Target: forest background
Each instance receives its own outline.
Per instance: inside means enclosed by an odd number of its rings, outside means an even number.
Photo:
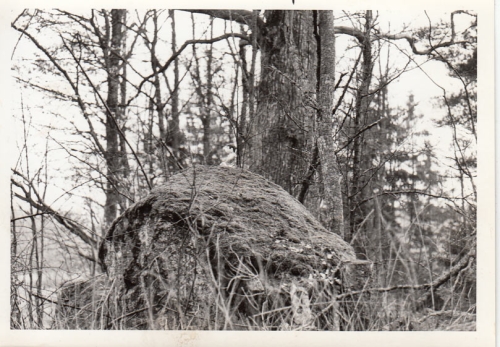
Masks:
[[[397,83],[397,77],[410,73],[405,70],[412,70],[411,65],[406,65],[403,59],[400,66],[392,65],[392,75],[390,74],[389,59],[390,53],[384,53],[384,48],[388,51],[387,47],[392,45],[386,39],[386,45],[381,44],[375,48],[371,47],[369,48],[375,52],[370,58],[367,51],[366,45],[360,47],[360,41],[352,40],[344,44],[345,49],[338,47],[342,47],[342,39],[337,39],[337,52],[343,52],[337,54],[337,58],[340,62],[336,66],[336,82],[344,80],[345,85],[339,84],[336,93],[335,101],[339,101],[338,105],[334,105],[345,114],[352,112],[357,109],[357,117],[344,117],[343,127],[348,130],[344,131],[344,141],[338,152],[340,158],[339,163],[341,173],[343,169],[344,185],[344,196],[352,196],[348,199],[347,203],[352,207],[343,212],[346,220],[344,235],[347,240],[353,243],[359,252],[360,256],[366,256],[371,259],[376,258],[377,251],[382,258],[381,246],[379,242],[379,248],[370,251],[368,245],[373,242],[369,235],[365,235],[363,231],[366,227],[367,223],[370,223],[370,230],[373,230],[373,225],[379,224],[379,236],[377,241],[386,240],[398,243],[397,239],[403,237],[407,237],[412,234],[418,236],[413,239],[405,239],[405,244],[409,245],[409,249],[404,252],[397,250],[394,252],[401,257],[409,257],[405,260],[400,259],[391,264],[384,265],[392,269],[393,274],[390,278],[391,284],[396,284],[408,283],[409,277],[411,283],[416,284],[431,281],[433,275],[431,270],[432,266],[437,266],[438,270],[435,273],[440,273],[443,269],[447,267],[451,259],[463,252],[464,247],[470,247],[470,239],[463,239],[464,235],[469,237],[474,236],[475,231],[475,218],[474,211],[476,200],[473,196],[475,188],[473,182],[475,178],[475,157],[476,149],[471,139],[475,134],[475,114],[474,106],[470,102],[475,103],[475,97],[470,95],[466,97],[464,95],[471,91],[466,89],[475,83],[472,79],[476,78],[470,74],[470,69],[467,71],[467,66],[463,67],[463,65],[471,65],[470,61],[474,59],[474,48],[468,47],[468,52],[466,47],[463,51],[459,50],[452,52],[451,49],[446,52],[447,56],[441,58],[441,66],[448,65],[456,64],[448,72],[445,68],[441,68],[441,72],[446,71],[441,77],[436,73],[440,68],[436,70],[429,69],[433,71],[424,78],[430,79],[430,74],[433,79],[446,78],[453,80],[453,73],[455,73],[455,79],[461,80],[455,86],[451,83],[447,85],[443,94],[448,95],[453,98],[452,104],[442,113],[432,111],[440,106],[439,93],[436,93],[437,98],[433,99],[429,94],[423,93],[419,96],[418,95],[421,90],[424,83],[416,77],[412,81],[415,86],[413,93],[410,89],[405,94],[404,89],[400,86],[393,88],[399,92],[393,92],[395,96],[389,97],[392,86],[387,83],[389,81]],[[162,131],[159,125],[158,134],[154,135],[152,130],[147,130],[148,119],[141,121],[143,123],[137,126],[136,131],[141,127],[140,132],[134,133],[134,141],[136,146],[142,145],[145,146],[136,152],[145,157],[139,159],[149,164],[148,170],[148,174],[153,177],[157,177],[157,181],[161,183],[162,177],[162,173],[175,171],[177,163],[175,160],[168,160],[162,163],[161,161],[170,156],[180,158],[185,161],[180,165],[185,165],[190,161],[197,161],[200,163],[208,163],[217,165],[223,162],[228,162],[232,165],[245,165],[244,161],[245,155],[242,151],[245,146],[244,142],[245,132],[249,129],[241,125],[242,115],[249,112],[253,106],[251,99],[253,93],[258,93],[251,88],[245,87],[240,75],[239,85],[235,88],[240,88],[241,98],[238,103],[231,99],[223,100],[228,94],[224,95],[223,88],[224,83],[230,84],[231,77],[224,76],[228,69],[222,67],[222,63],[217,63],[217,59],[213,58],[216,52],[220,53],[223,49],[215,43],[207,45],[211,48],[206,47],[200,48],[200,54],[196,58],[196,51],[191,47],[185,49],[193,52],[191,59],[179,60],[175,65],[179,64],[177,79],[182,74],[186,78],[190,78],[192,85],[189,94],[184,91],[179,93],[175,96],[175,88],[170,90],[170,95],[173,95],[173,99],[178,98],[177,103],[179,103],[177,107],[182,104],[181,109],[190,108],[189,114],[194,118],[181,121],[180,127],[185,131],[184,138],[179,139],[175,139],[175,134],[169,141],[163,149],[170,153],[161,152],[161,156],[158,152],[158,148],[155,149],[151,148],[152,144],[152,138],[155,136],[162,138],[160,132]],[[47,160],[49,152],[63,149],[68,155],[62,162],[66,164],[72,162],[67,158],[72,158],[84,164],[83,167],[79,167],[76,171],[74,170],[70,178],[77,181],[86,182],[76,189],[72,190],[69,196],[77,202],[83,195],[86,204],[78,203],[81,205],[87,205],[86,212],[89,217],[87,225],[94,225],[94,233],[98,234],[99,230],[105,229],[106,219],[108,224],[114,217],[104,217],[104,221],[93,223],[93,215],[95,215],[97,207],[93,207],[93,204],[103,205],[102,198],[95,201],[89,200],[89,195],[96,196],[96,195],[87,193],[83,194],[78,194],[78,190],[86,183],[91,182],[95,185],[103,187],[102,177],[95,177],[88,171],[89,175],[86,180],[75,172],[85,172],[84,167],[89,165],[92,160],[87,155],[95,152],[91,151],[86,153],[83,149],[74,147],[75,142],[68,138],[63,138],[67,135],[63,136],[62,141],[68,141],[67,145],[58,147],[61,143],[53,148],[46,147],[45,149],[39,146],[40,142],[35,141],[35,136],[31,135],[26,137],[22,136],[23,140],[19,142],[23,146],[29,147],[28,142],[33,141],[38,144],[37,148],[42,150],[38,156],[39,159],[43,158]],[[70,240],[68,245],[68,240],[63,237],[54,237],[51,241],[56,242],[58,252],[62,251],[66,254],[74,254],[72,258],[78,264],[78,268],[87,266],[88,271],[93,272],[94,268],[91,261],[86,265],[86,259],[91,258],[92,249],[85,249],[85,243],[78,243],[81,241]],[[241,54],[241,51],[238,52],[238,48],[242,49],[241,45],[238,47],[233,38],[238,35],[231,34],[231,38],[225,38],[228,45],[231,49],[231,40],[233,40],[233,45],[234,51],[230,57],[236,66],[240,69],[242,69],[243,64],[249,64],[245,67],[247,72],[239,72],[243,75],[248,74],[253,79],[253,87],[259,82],[257,77],[259,68],[255,62],[259,58],[252,54],[252,44],[250,43],[249,51],[245,52],[246,56]],[[300,189],[295,189],[293,185],[293,177],[290,177],[293,172],[293,167],[287,167],[277,170],[265,170],[270,167],[263,161],[261,167],[255,170],[276,181],[282,185],[300,200],[304,185],[300,185]],[[359,194],[349,194],[349,191],[361,191],[365,188],[356,186],[363,179],[363,185],[374,185],[368,190],[372,192],[380,192],[381,200],[384,200],[380,203],[385,206],[389,206],[389,210],[384,218],[382,211],[376,212],[375,207],[364,210],[353,208],[365,199],[373,199],[373,196],[364,193],[359,197],[352,197]],[[372,18],[368,18],[368,12],[362,11],[357,13],[355,12],[348,13],[339,16],[350,22],[361,31],[366,30],[373,30],[363,26],[363,22],[366,23],[371,21],[378,22],[382,16],[380,11],[380,18],[375,11]],[[369,106],[376,110],[369,116],[367,111],[363,114],[364,120],[360,123],[362,114],[358,111],[368,107],[363,105],[362,97],[359,96],[363,88],[373,89],[373,98],[370,102],[377,105],[377,107]],[[206,33],[212,30],[216,31],[224,25],[226,25],[214,20],[214,25],[210,26],[210,20],[205,16],[198,16],[196,20],[197,26]],[[155,98],[153,88],[149,98],[149,105],[143,103],[141,107],[149,112],[150,117],[155,117],[155,112],[161,112],[163,107],[169,102],[160,101],[161,106],[154,104]],[[383,176],[378,183],[372,174],[367,174],[371,169],[373,172],[373,158],[379,155],[384,158],[374,158],[379,163],[378,168],[380,168],[380,162],[391,163],[383,170],[387,170],[382,176]],[[378,65],[379,73],[374,80],[375,82],[369,81],[367,84],[366,75],[366,68],[369,64],[362,65],[366,61],[373,59],[370,63],[374,68],[376,60]],[[15,118],[20,121],[25,117],[19,126],[18,124],[18,129],[22,128],[26,131],[26,124],[34,124],[25,111],[33,107],[28,105],[23,111],[24,106],[19,109],[20,115]],[[312,208],[313,212],[328,225],[329,217],[327,212],[322,215],[321,209],[317,209],[321,205],[321,201],[311,201],[310,206],[316,205],[316,209]],[[434,28],[437,33],[438,29],[443,36],[437,39],[439,42],[446,42],[446,15],[437,21],[443,20],[443,25],[439,28]],[[139,167],[128,168],[129,172],[125,177],[130,177],[131,182],[137,181],[141,171]],[[425,20],[422,21],[422,13],[419,21],[414,21],[419,25],[415,25],[416,31],[421,30],[420,35],[425,38],[426,32],[429,28],[425,26]],[[61,168],[58,179],[70,171],[63,169],[63,164],[59,163],[50,165],[39,165],[38,168],[45,167],[57,167]],[[400,46],[406,46],[402,48],[398,46],[394,48],[399,54],[403,50],[407,51],[403,54],[407,56],[411,54],[407,44],[398,41]],[[32,239],[25,244],[31,244],[32,248],[27,254],[36,254],[42,247],[36,245],[39,240],[34,243]],[[52,69],[44,62],[40,61],[35,64],[37,69],[32,71],[34,74],[45,69]],[[45,269],[51,267],[46,265],[47,259],[53,259],[49,256],[44,260],[38,260],[35,270]],[[86,83],[84,74],[80,75],[82,87],[95,92],[95,87]],[[180,115],[183,111],[176,111],[175,110],[174,101],[170,100],[171,104],[166,109],[174,118],[176,112]],[[74,263],[68,264],[66,257],[64,261],[66,267],[63,272],[70,277],[72,272],[70,269],[75,267]],[[393,235],[387,234],[382,235],[381,232],[387,233],[391,228],[387,226],[388,224],[399,227],[400,232],[396,231]],[[448,247],[445,259],[441,258],[443,254],[439,254],[439,247],[443,244],[449,245]],[[52,122],[49,124],[39,124],[38,129],[48,129],[51,131],[56,130]],[[194,72],[186,73],[187,69],[183,71],[183,67],[189,66],[191,63],[200,70]],[[70,46],[76,49],[83,47],[82,41],[78,40],[72,42]],[[47,189],[47,194],[55,194],[53,197],[47,195],[49,200],[54,201],[54,197],[60,195],[53,189]],[[47,144],[49,139],[55,139],[48,132],[42,131],[43,135],[42,137]],[[68,206],[68,200],[61,200],[59,207],[51,202],[50,206],[58,209],[62,206]],[[461,120],[453,121],[453,108],[456,108],[456,114],[465,117]],[[178,47],[184,42],[192,37],[181,38],[181,33],[177,39]],[[463,283],[461,289],[470,290],[472,284],[466,284],[467,280],[462,279]],[[217,76],[218,80],[212,79],[215,73],[211,77],[210,70],[224,72]],[[166,80],[169,78],[176,81],[176,73],[174,72],[162,77]],[[440,126],[440,131],[429,134],[425,130],[438,129],[435,125],[441,122]],[[460,230],[465,234],[459,236],[453,235],[448,231],[452,230]],[[34,94],[29,94],[30,103],[36,104],[37,96]],[[457,239],[461,240],[463,246],[458,246],[459,249],[452,251],[450,247],[455,247],[457,243]],[[31,258],[28,268],[23,268],[23,271],[32,271],[33,258]],[[99,107],[99,99],[92,102],[88,102],[90,106]],[[45,90],[45,92],[54,93],[54,89],[61,87],[54,83],[51,90]],[[45,98],[44,110],[48,111],[51,105]],[[186,20],[190,15],[176,12],[177,18],[184,16]],[[413,63],[420,58],[418,54],[407,61]],[[74,221],[75,217],[69,217],[68,211],[63,212],[65,218]],[[84,160],[76,155],[70,153],[71,151],[78,152],[84,156]],[[421,259],[425,259],[426,265],[422,267],[421,272],[418,268],[421,264]],[[289,160],[287,166],[294,160],[287,157],[286,150],[283,150],[286,160]],[[419,65],[429,58],[427,54],[423,54],[424,57],[422,61],[415,63]],[[138,188],[131,193],[139,195],[142,188]],[[73,131],[73,135],[80,136],[85,132]],[[232,29],[235,32],[242,29],[238,24]],[[64,114],[74,112],[69,105]],[[391,194],[385,194],[384,189],[388,187],[391,189]],[[141,38],[141,34],[140,30],[135,30],[137,38]],[[457,205],[453,200],[458,196],[461,203]],[[372,159],[360,159],[361,153],[366,154],[366,157]],[[445,127],[451,128],[455,128],[455,132],[451,131],[446,132]],[[475,305],[468,300],[465,305],[470,307]],[[181,153],[183,149],[190,155],[184,155],[183,159]],[[167,11],[158,14],[158,18],[161,15],[167,16]],[[449,224],[454,222],[459,221],[460,226]],[[174,127],[170,124],[165,124],[166,129]],[[125,148],[127,144],[121,143],[119,148]],[[387,155],[385,158],[382,149],[386,148]],[[26,179],[21,172],[18,172],[21,179]],[[71,124],[77,129],[82,124]],[[35,278],[32,283],[43,283]],[[207,34],[216,37],[222,33]],[[445,197],[446,203],[437,202]],[[460,85],[466,85],[462,92],[460,90]],[[35,295],[33,299],[33,306],[37,306],[34,303],[37,300]],[[345,65],[345,71],[342,72],[342,61]],[[466,72],[457,72],[461,68],[466,69]],[[172,86],[166,85],[162,87],[167,90]],[[134,162],[134,158],[128,153],[131,162]],[[34,315],[39,317],[44,314],[38,312]],[[56,107],[60,113],[61,111],[60,103]],[[415,264],[417,264],[417,269],[409,269]],[[33,318],[33,324],[40,324],[36,322],[37,318]],[[311,150],[308,158],[310,159],[314,151]],[[199,39],[201,36],[195,32],[195,37]],[[432,113],[432,117],[424,117],[423,114],[428,115]],[[237,76],[233,74],[232,79],[238,80]],[[379,125],[383,121],[388,123],[383,126]],[[121,169],[125,168],[131,163],[126,163]],[[46,170],[47,175],[45,181],[48,182],[49,175]],[[312,107],[314,110],[314,105],[305,105],[305,107]],[[450,160],[448,164],[442,165],[446,160]],[[243,35],[248,34],[248,28],[246,28],[247,32],[243,31]],[[309,165],[302,165],[302,169],[307,168]],[[36,175],[41,175],[42,170],[39,170]],[[111,213],[115,216],[119,209]],[[448,143],[452,146],[444,146],[443,143]],[[341,150],[348,154],[340,155]],[[110,212],[105,209],[104,216]],[[37,222],[30,227],[32,231]],[[345,82],[346,80],[354,84],[350,85]],[[150,20],[156,15],[150,14]],[[21,101],[22,105],[26,105],[26,101]],[[456,130],[457,126],[462,128],[457,132]],[[52,223],[48,220],[40,223]],[[387,272],[383,271],[383,276],[387,276]],[[71,60],[71,55],[64,58]],[[60,265],[57,268],[59,272],[62,268]],[[463,299],[459,299],[460,304],[463,304]],[[382,143],[384,137],[388,142]],[[294,141],[294,139],[287,139],[284,141]],[[210,134],[207,135],[207,129],[210,129]],[[324,194],[324,192],[318,191],[317,194]],[[78,224],[84,224],[83,221],[78,221]],[[51,226],[57,229],[56,223]],[[383,32],[387,32],[387,28],[383,28]],[[73,213],[82,214],[78,210]],[[387,216],[391,216],[392,219],[387,220]],[[38,284],[33,286],[32,289],[37,288]],[[102,154],[105,158],[106,149]],[[167,139],[169,135],[165,135],[163,138]],[[27,215],[32,215],[37,214],[32,212]],[[418,260],[413,259],[418,254]],[[200,92],[202,90],[209,91],[204,93]],[[432,88],[425,88],[426,92]],[[376,133],[376,129],[383,132]],[[98,158],[95,165],[99,165]],[[411,190],[414,194],[407,194]],[[458,277],[456,284],[461,280]],[[339,23],[339,19],[337,19],[335,24]],[[111,198],[105,194],[106,199]],[[378,222],[376,215],[380,216]],[[188,34],[187,29],[183,34]],[[374,31],[376,36],[379,31]],[[463,110],[468,107],[468,112]],[[440,142],[435,140],[440,137]],[[37,295],[41,296],[42,290]],[[167,19],[165,19],[163,23],[167,23]],[[49,84],[52,83],[49,76]],[[443,83],[437,82],[437,84],[443,85]],[[160,143],[160,151],[163,150]],[[236,154],[232,151],[236,148]],[[453,192],[459,195],[449,194]],[[205,40],[210,37],[204,36]],[[449,168],[443,169],[444,165]],[[393,137],[393,141],[391,144],[391,137]],[[161,170],[156,171],[159,166]],[[64,187],[62,191],[68,190]],[[434,231],[439,229],[440,233]],[[371,80],[375,73],[372,73]],[[386,117],[391,114],[393,117]],[[211,151],[215,152],[210,156]],[[147,185],[142,181],[143,186]],[[117,199],[115,196],[110,199]],[[452,215],[457,212],[459,215]],[[474,222],[467,222],[468,219]],[[432,12],[428,12],[430,17]],[[143,115],[148,113],[143,111]],[[62,120],[67,119],[62,116]],[[146,138],[150,136],[150,141]],[[28,150],[24,155],[28,155]],[[233,159],[236,163],[231,163]],[[391,178],[387,182],[387,177]],[[33,250],[33,246],[38,248]],[[80,275],[80,270],[76,272]],[[63,123],[57,123],[59,126]],[[300,161],[305,158],[299,158]],[[96,217],[95,221],[100,219]],[[62,98],[65,96],[58,95]],[[105,116],[100,119],[104,120]],[[156,154],[156,159],[150,159],[155,157]],[[351,56],[348,52],[352,52]],[[388,87],[385,89],[386,83]],[[244,88],[248,88],[245,92]],[[247,98],[245,102],[245,94]],[[305,100],[307,101],[306,97],[301,103]],[[183,98],[183,102],[179,101]],[[170,119],[166,116],[166,120]],[[91,171],[95,171],[95,167]],[[37,180],[42,176],[38,176]],[[455,179],[455,183],[451,182]],[[307,193],[312,192],[306,190]],[[302,197],[303,201],[306,197]],[[34,86],[39,89],[39,86]],[[244,110],[245,106],[248,109]],[[284,135],[289,137],[289,134]],[[29,163],[29,160],[24,163]],[[108,188],[107,192],[111,191]],[[45,228],[42,225],[41,229]],[[400,254],[405,253],[405,256]],[[148,53],[150,55],[151,49]],[[464,79],[471,79],[466,81]],[[59,159],[55,156],[57,161]],[[27,250],[31,248],[24,248]],[[23,259],[30,259],[28,257]],[[99,72],[95,75],[98,76]],[[294,88],[289,85],[288,87]],[[130,127],[127,131],[131,130]],[[248,72],[254,72],[249,74]],[[373,252],[370,254],[366,253]],[[387,133],[392,132],[392,134]],[[435,262],[435,264],[430,263]]]

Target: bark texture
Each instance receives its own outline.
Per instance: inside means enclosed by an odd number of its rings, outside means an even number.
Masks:
[[[308,163],[312,147],[312,127],[314,115],[316,76],[316,45],[313,34],[313,20],[312,11],[266,11],[265,35],[260,38],[261,58],[261,80],[258,87],[256,113],[249,116],[249,152],[250,158],[246,161],[249,169],[266,177],[281,186],[292,195],[296,195],[298,187]]]
[[[322,207],[326,210],[324,224],[329,230],[344,238],[343,202],[341,188],[341,174],[335,153],[336,146],[335,143],[334,132],[338,126],[333,117],[334,100],[333,97],[335,84],[334,80],[335,76],[335,40],[332,11],[318,11],[319,41],[319,56],[318,111],[318,135],[317,142],[319,157],[321,164],[321,173],[323,180],[324,202]]]

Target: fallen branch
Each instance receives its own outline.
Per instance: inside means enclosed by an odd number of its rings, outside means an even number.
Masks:
[[[475,259],[476,254],[475,251],[475,246],[474,244],[468,254],[461,258],[459,262],[454,266],[450,270],[439,277],[434,281],[430,283],[421,284],[415,285],[399,285],[383,288],[370,288],[357,291],[348,292],[340,294],[336,296],[337,300],[345,298],[354,295],[365,294],[363,293],[387,292],[397,290],[434,290],[438,288],[448,281],[452,277],[458,274],[458,273],[469,265],[469,261]]]

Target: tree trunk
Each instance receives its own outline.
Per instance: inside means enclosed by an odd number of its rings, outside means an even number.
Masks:
[[[334,126],[339,126],[332,116],[335,66],[335,43],[332,11],[319,11],[320,20],[312,11],[299,11],[265,10],[265,22],[248,11],[221,11],[199,10],[194,12],[201,12],[218,18],[227,19],[231,18],[238,23],[255,26],[252,39],[258,38],[261,58],[260,65],[261,72],[260,81],[255,94],[256,108],[252,113],[252,95],[249,95],[246,122],[248,132],[245,136],[245,150],[241,161],[244,167],[265,177],[281,186],[291,194],[299,198],[313,213],[317,213],[322,202],[327,208],[324,213],[327,227],[336,233],[343,235],[343,210],[340,181],[340,171],[335,155]],[[320,188],[314,182],[319,161],[321,161],[323,181]],[[325,46],[318,51],[318,42]],[[323,60],[322,65],[318,66],[320,55]],[[315,194],[307,194],[307,190],[313,190]],[[318,199],[318,191],[322,191],[322,197]],[[321,33],[317,33],[319,23]]]
[[[173,88],[171,92],[171,119],[169,123],[169,135],[171,140],[171,144],[174,154],[179,162],[182,162],[184,158],[181,158],[181,154],[180,147],[182,142],[182,138],[179,126],[179,94],[178,90],[179,84],[179,63],[177,57],[174,61],[174,84]],[[169,10],[169,15],[172,21],[171,25],[172,27],[172,41],[171,46],[172,52],[176,52],[177,48],[176,40],[177,40],[176,28],[175,19],[175,10]],[[173,169],[176,170],[177,166],[173,164]]]
[[[341,174],[335,153],[334,132],[337,126],[332,113],[334,106],[333,93],[334,95],[335,61],[335,40],[332,11],[318,11],[319,47],[318,92],[317,96],[318,102],[318,135],[317,142],[319,158],[321,165],[321,175],[323,179],[323,183],[324,201],[323,205],[326,210],[326,219],[324,223],[329,230],[343,237],[344,237],[343,206],[341,188]]]
[[[372,11],[366,11],[365,16],[365,23],[364,40],[360,42],[363,56],[363,61],[361,79],[356,96],[356,104],[353,134],[354,138],[353,147],[352,181],[349,196],[349,227],[345,239],[347,242],[351,242],[359,224],[362,222],[366,211],[359,206],[359,202],[364,199],[363,189],[365,185],[364,178],[361,173],[363,169],[363,141],[364,135],[359,133],[363,127],[367,125],[368,111],[368,107],[370,102],[369,91],[372,75],[373,62],[372,61],[372,52],[371,37],[370,33],[372,24]]]
[[[111,37],[110,44],[105,53],[106,66],[108,75],[107,80],[108,90],[107,101],[107,105],[116,121],[118,120],[120,111],[118,101],[119,101],[120,81],[120,60],[123,35],[123,20],[125,17],[126,10],[119,10],[115,9],[111,11]],[[109,226],[116,217],[118,212],[119,196],[118,187],[119,181],[120,157],[118,130],[112,118],[108,116],[106,119],[106,151],[105,155],[107,164],[107,172],[106,201],[104,211],[105,225]]]
[[[207,54],[206,71],[206,92],[205,90],[206,97],[203,108],[205,109],[202,115],[203,137],[203,156],[205,164],[212,165],[212,161],[211,140],[211,123],[212,117],[213,97],[212,82],[213,74],[212,70],[213,58],[213,45],[210,43],[206,53]],[[213,18],[210,25],[210,38],[213,38]],[[199,96],[202,97],[203,101],[203,96]]]
[[[156,10],[153,10],[153,38],[151,42],[150,52],[151,56],[151,66],[154,74],[154,78],[153,83],[155,92],[154,95],[154,102],[158,117],[158,123],[160,139],[163,141],[166,141],[166,137],[165,122],[166,118],[164,112],[164,105],[162,101],[162,94],[160,80],[160,75],[158,71],[160,68],[160,64],[158,60],[156,52],[158,40],[158,33],[159,29],[158,24],[158,15]]]
[[[294,196],[298,190],[298,184],[307,168],[312,147],[312,127],[315,109],[310,107],[314,100],[316,77],[316,45],[313,34],[313,17],[311,11],[274,11],[265,12],[266,19],[265,34],[260,38],[261,56],[261,80],[256,94],[257,106],[255,114],[249,116],[248,122],[249,132],[248,159],[244,159],[247,167],[280,185]]]

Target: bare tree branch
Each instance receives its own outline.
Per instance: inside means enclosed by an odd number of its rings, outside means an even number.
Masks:
[[[205,14],[220,19],[229,20],[251,27],[254,16],[253,11],[241,10],[182,10],[184,11],[194,13]],[[264,22],[261,18],[257,16],[257,26],[258,30],[262,30],[265,26]]]
[[[62,215],[58,212],[53,209],[40,199],[39,197],[37,198],[38,202],[34,200],[31,194],[27,191],[23,185],[11,178],[11,183],[16,186],[20,188],[24,192],[24,196],[17,193],[13,194],[18,198],[28,203],[42,213],[50,215],[70,232],[78,237],[87,244],[94,248],[97,247],[97,241],[91,236],[87,234],[80,225],[66,217]],[[24,175],[15,170],[12,170],[15,174],[25,179]],[[33,186],[32,188],[36,196],[37,194]]]
[[[137,88],[138,91],[136,95],[131,98],[127,103],[127,107],[131,101],[135,99],[142,89],[143,85],[156,75],[162,73],[168,69],[169,67],[175,60],[189,45],[196,44],[209,44],[217,42],[232,37],[238,37],[247,41],[249,41],[248,36],[238,33],[229,33],[210,39],[205,39],[189,40],[185,41],[181,47],[163,64],[159,70],[149,75],[143,79]]]
[[[475,244],[470,249],[469,253],[464,256],[459,260],[457,264],[453,266],[450,270],[440,276],[434,281],[430,283],[421,284],[415,285],[399,285],[383,288],[369,288],[357,291],[348,292],[337,295],[337,299],[340,299],[355,295],[367,293],[382,292],[387,292],[395,290],[417,290],[421,289],[426,290],[434,290],[438,288],[448,281],[452,277],[456,275],[468,266],[471,259],[475,259],[476,255]]]
[[[79,67],[94,91],[98,96],[102,104],[105,108],[107,116],[112,120],[118,132],[125,142],[129,148],[141,170],[145,179],[149,189],[153,189],[147,175],[143,167],[141,162],[132,146],[130,144],[125,135],[118,124],[113,114],[97,89],[86,72],[83,68],[71,49],[67,45],[63,37],[60,36],[66,49],[71,55]]]

